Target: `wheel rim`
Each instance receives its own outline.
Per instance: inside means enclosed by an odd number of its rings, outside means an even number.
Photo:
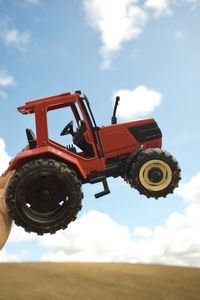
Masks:
[[[69,195],[68,190],[66,186],[61,179],[56,176],[47,173],[46,175],[42,174],[34,179],[27,183],[26,188],[24,192],[24,196],[21,200],[19,204],[19,208],[28,219],[34,222],[44,223],[52,223],[56,222],[58,218],[60,218],[63,214],[68,208]]]
[[[141,183],[147,190],[156,191],[160,191],[165,189],[170,183],[172,179],[172,171],[170,167],[165,161],[159,160],[151,160],[147,162],[141,167],[139,174],[139,178]]]

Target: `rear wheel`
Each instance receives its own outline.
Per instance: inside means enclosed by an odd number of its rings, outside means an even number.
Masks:
[[[81,203],[83,196],[81,188],[81,183],[74,171],[69,168],[66,164],[50,159],[37,159],[27,163],[17,170],[13,175],[8,186],[6,196],[6,203],[10,214],[16,224],[22,226],[27,232],[35,232],[38,234],[51,233],[55,233],[57,230],[66,228],[70,222],[75,220],[78,212],[82,208]]]
[[[175,158],[169,153],[158,148],[148,149],[140,153],[136,161],[131,164],[128,180],[131,186],[137,189],[140,193],[149,197],[159,198],[160,197],[166,197],[169,193],[173,193],[174,190],[178,185],[179,180],[181,179],[180,174],[180,168]]]

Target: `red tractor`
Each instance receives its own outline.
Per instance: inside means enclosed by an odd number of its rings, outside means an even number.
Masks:
[[[119,97],[116,98],[111,125],[98,127],[93,116],[88,99],[79,90],[74,93],[66,93],[34,101],[27,102],[24,106],[18,107],[18,111],[24,114],[35,114],[36,136],[31,129],[26,129],[28,144],[11,162],[5,174],[9,171],[14,170],[6,192],[6,202],[9,213],[17,225],[22,226],[27,232],[34,232],[38,234],[53,233],[60,229],[65,229],[71,221],[74,221],[81,208],[83,195],[81,184],[103,182],[103,191],[96,194],[96,198],[103,196],[110,193],[106,177],[121,177],[141,194],[153,198],[165,197],[177,187],[180,179],[180,169],[177,161],[172,155],[161,149],[162,143],[162,133],[154,119],[147,119],[117,124],[116,113]],[[69,110],[72,114],[76,124],[75,129],[71,120],[61,132],[60,136],[72,135],[73,144],[66,147],[50,139],[48,132],[48,123],[47,118],[48,112],[57,109]]]

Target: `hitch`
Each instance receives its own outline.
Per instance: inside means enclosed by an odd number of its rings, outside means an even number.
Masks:
[[[96,194],[95,193],[95,198],[99,198],[106,195],[110,193],[110,188],[109,190],[108,184],[106,179],[102,180],[102,181],[104,189],[103,191]]]

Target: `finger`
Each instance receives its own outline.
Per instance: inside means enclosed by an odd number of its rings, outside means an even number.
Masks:
[[[10,233],[12,223],[12,219],[10,217],[7,213],[5,209],[2,209],[2,207],[0,207],[0,250],[2,249],[6,242]],[[5,203],[5,191],[1,190],[0,191],[0,204]]]
[[[15,171],[10,171],[4,176],[0,176],[0,189],[1,189],[7,186],[11,177],[14,172]]]
[[[0,202],[0,211],[6,214],[7,212],[6,201],[5,197],[6,199],[6,189],[9,183],[11,177],[14,172],[15,171],[11,171],[7,173],[5,177],[1,176],[0,178],[0,182],[1,190],[0,188],[1,193]]]
[[[0,250],[4,247],[5,243],[6,243],[10,233],[12,224],[12,221],[10,217],[6,217],[6,216],[0,213]]]

